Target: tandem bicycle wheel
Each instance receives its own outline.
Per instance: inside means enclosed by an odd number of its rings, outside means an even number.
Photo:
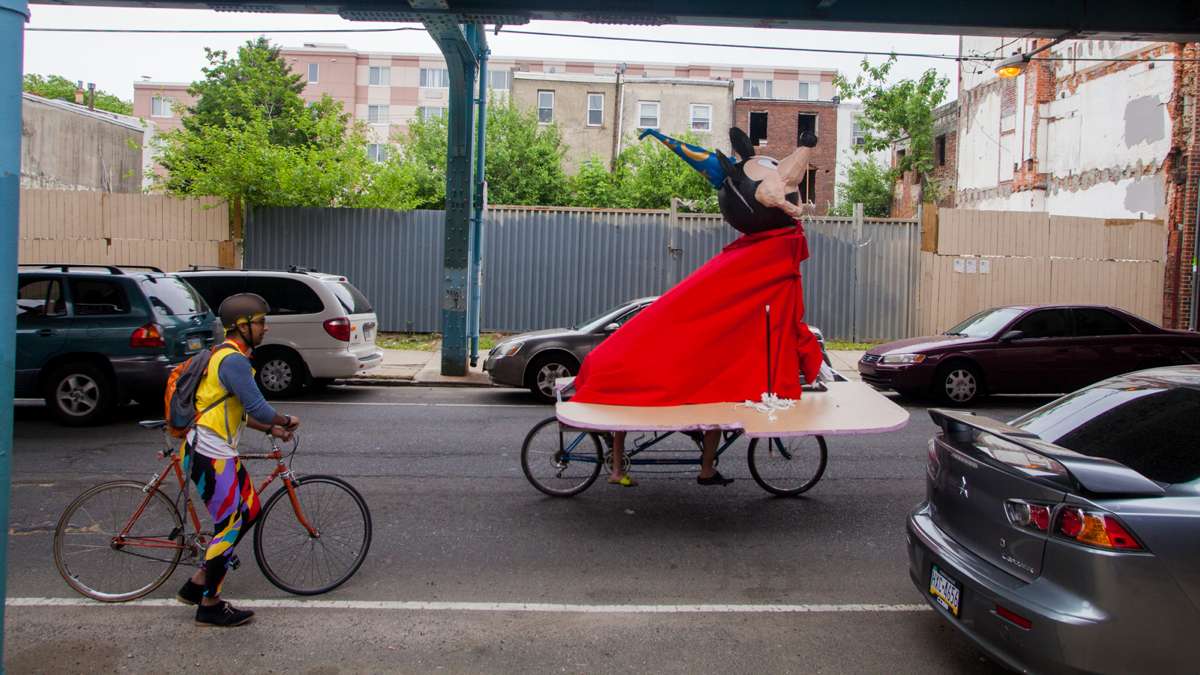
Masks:
[[[750,442],[748,452],[748,465],[752,477],[764,490],[779,496],[795,496],[807,491],[817,484],[825,471],[827,460],[827,446],[823,436],[795,436],[791,437],[754,438]]]
[[[536,424],[527,435],[522,446],[521,455],[521,466],[526,477],[533,486],[545,494],[556,497],[570,497],[584,491],[594,483],[599,474],[604,461],[602,446],[597,434],[582,430],[562,427],[554,416]]]
[[[177,567],[183,552],[183,523],[178,511],[170,499],[157,489],[147,492],[145,483],[129,480],[118,480],[94,486],[75,499],[61,515],[54,532],[53,552],[56,568],[70,587],[87,597],[104,602],[123,602],[140,598],[152,592],[168,579]],[[129,528],[126,536],[119,536],[128,524]]]

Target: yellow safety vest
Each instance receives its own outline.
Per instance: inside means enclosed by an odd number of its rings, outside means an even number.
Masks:
[[[224,359],[236,353],[240,353],[248,357],[234,341],[227,341],[223,344],[233,345],[234,349],[219,349],[211,358],[205,375],[198,387],[196,395],[196,405],[198,412],[214,406],[202,415],[197,422],[197,426],[203,426],[218,434],[232,447],[236,447],[236,442],[245,426],[247,417],[243,403],[235,395],[230,395],[218,405],[213,405],[230,392],[219,381],[219,368]]]

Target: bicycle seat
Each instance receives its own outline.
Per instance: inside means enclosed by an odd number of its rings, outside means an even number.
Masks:
[[[158,429],[162,429],[166,427],[166,420],[144,420],[138,422],[139,426],[145,429],[155,430]]]

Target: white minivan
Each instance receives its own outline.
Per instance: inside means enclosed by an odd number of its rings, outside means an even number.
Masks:
[[[194,269],[177,273],[200,293],[215,312],[225,298],[240,292],[257,293],[267,301],[271,309],[267,319],[270,330],[261,346],[254,350],[254,363],[258,385],[268,396],[282,398],[296,394],[305,386],[323,387],[336,379],[353,377],[382,365],[383,353],[375,344],[378,319],[366,297],[343,276],[294,268],[290,271]]]

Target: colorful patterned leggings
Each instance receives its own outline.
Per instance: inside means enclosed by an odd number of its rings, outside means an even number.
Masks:
[[[186,454],[190,464],[190,476],[207,508],[214,524],[214,535],[206,551],[204,564],[206,579],[204,595],[210,598],[218,597],[236,545],[250,530],[259,516],[260,504],[253,484],[246,470],[238,458],[226,459],[213,459],[193,451]]]

